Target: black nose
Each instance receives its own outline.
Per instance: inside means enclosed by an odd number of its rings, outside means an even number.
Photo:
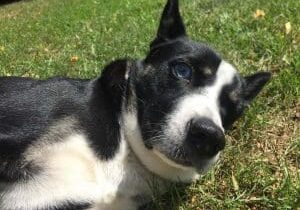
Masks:
[[[188,146],[194,155],[204,157],[212,157],[217,154],[220,150],[224,149],[225,145],[225,137],[223,132],[215,123],[210,120],[206,118],[202,118],[198,119],[194,119],[190,121],[188,130],[187,141]]]

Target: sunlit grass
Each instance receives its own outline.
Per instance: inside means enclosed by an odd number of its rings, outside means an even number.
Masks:
[[[300,1],[292,0],[264,0],[260,1],[220,0],[182,0],[182,11],[190,36],[196,40],[210,43],[225,59],[233,63],[244,75],[259,71],[270,71],[273,75],[272,80],[240,121],[236,124],[235,129],[228,134],[226,149],[218,165],[198,182],[188,187],[174,187],[163,197],[155,198],[155,203],[147,209],[178,209],[182,210],[199,209],[294,209],[300,208],[300,134],[299,130],[300,90]],[[142,58],[147,52],[149,44],[154,37],[162,8],[164,4],[164,0],[85,0],[62,1],[58,0],[35,0],[31,1],[22,1],[0,7],[0,75],[30,76],[38,78],[46,78],[56,75],[85,78],[91,78],[99,75],[104,65],[114,59],[123,57]],[[254,15],[257,9],[264,10],[265,16],[255,18]],[[285,25],[290,21],[291,31],[287,32]],[[72,61],[72,57],[77,57],[79,60]]]

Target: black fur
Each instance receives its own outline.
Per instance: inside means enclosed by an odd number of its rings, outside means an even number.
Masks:
[[[179,37],[182,37],[186,35],[185,27],[181,18],[179,10],[178,0],[168,0],[168,1],[163,12],[156,38],[152,42],[150,46],[151,49],[169,40],[173,40]]]
[[[98,158],[104,161],[114,158],[120,143],[120,131],[122,125],[119,121],[124,107],[136,106],[132,108],[137,110],[138,121],[145,146],[150,150],[155,147],[162,147],[160,151],[168,158],[180,164],[192,166],[196,168],[204,166],[206,162],[205,158],[198,156],[198,150],[194,152],[193,159],[200,159],[190,163],[188,151],[185,147],[185,137],[174,143],[167,138],[156,138],[162,135],[167,119],[183,96],[190,95],[197,90],[199,94],[206,87],[212,86],[216,80],[217,72],[222,60],[219,55],[206,45],[191,41],[187,36],[184,25],[179,12],[178,0],[168,0],[162,16],[157,34],[150,46],[150,50],[145,59],[137,61],[124,59],[115,61],[106,66],[100,78],[89,80],[73,79],[56,77],[46,80],[36,80],[29,78],[5,77],[0,78],[0,191],[5,190],[5,184],[12,184],[16,182],[25,182],[44,170],[33,163],[24,160],[24,154],[27,149],[38,141],[61,141],[66,137],[76,131],[83,132],[88,138],[89,144]],[[228,128],[240,117],[246,107],[255,97],[270,78],[270,73],[260,73],[244,78],[236,73],[234,81],[223,88],[218,99],[223,127]],[[183,80],[174,76],[173,71],[174,66],[179,63],[184,63],[193,71],[191,80]],[[84,209],[92,205],[88,203],[76,203],[66,201],[57,207],[49,207],[44,210],[57,210]],[[70,129],[56,131],[55,125],[60,121],[76,119],[70,125]],[[220,140],[222,148],[218,145],[213,152],[203,153],[212,156],[219,150],[223,148],[223,132],[219,127]],[[212,129],[208,141],[215,136],[213,132],[216,127],[213,121],[204,121]],[[199,125],[202,129],[201,136],[207,127]],[[130,99],[137,99],[137,104],[131,103]],[[189,131],[190,122],[186,126]],[[198,146],[203,144],[198,142]]]
[[[8,77],[0,79],[0,88],[1,86],[0,98],[0,178],[8,180],[14,180],[34,176],[32,175],[40,170],[29,163],[23,162],[23,154],[26,149],[49,131],[50,127],[60,120],[66,117],[71,116],[77,119],[80,123],[76,126],[85,132],[91,141],[96,153],[102,159],[108,159],[113,157],[118,147],[119,141],[119,124],[118,119],[121,109],[121,99],[124,91],[123,87],[122,78],[125,80],[124,76],[126,68],[127,62],[124,60],[114,62],[106,67],[101,78],[94,80],[87,80],[60,78],[54,78],[47,80],[37,80],[26,78],[22,78]]]
[[[92,207],[92,204],[90,203],[85,203],[69,201],[66,201],[60,204],[55,206],[51,206],[43,208],[33,209],[34,210],[85,210]]]
[[[227,130],[231,128],[233,124],[242,114],[246,106],[245,101],[241,98],[242,94],[244,83],[239,77],[235,77],[233,83],[225,86],[222,91],[219,97],[220,105],[220,115],[221,113],[223,127]],[[237,99],[233,100],[230,96],[232,94],[236,94],[233,96]]]
[[[271,76],[272,75],[268,72],[261,72],[245,77],[245,84],[246,82],[245,88],[243,94],[243,99],[249,104],[258,94],[262,89],[266,83],[270,80]]]
[[[218,68],[222,60],[219,55],[206,45],[197,43],[190,40],[187,36],[184,25],[179,13],[178,4],[177,0],[170,0],[164,8],[156,38],[152,41],[149,53],[140,65],[136,73],[132,74],[131,82],[135,88],[137,99],[138,118],[141,129],[144,143],[151,150],[155,144],[160,144],[155,137],[161,135],[167,120],[178,101],[183,95],[188,95],[194,91],[212,85],[215,81]],[[237,73],[233,83],[228,85],[224,88],[219,96],[220,109],[223,126],[226,128],[230,128],[234,122],[240,117],[246,107],[262,88],[270,78],[270,74],[265,72],[244,78]],[[181,80],[172,75],[172,69],[174,64],[182,62],[193,68],[193,75],[191,81]],[[165,154],[171,158],[174,153],[178,154],[182,146],[177,147],[173,144],[167,148],[169,154]],[[177,162],[189,164],[184,159],[188,157],[183,151]],[[231,94],[236,94],[236,100],[232,101]],[[206,73],[208,68],[209,74]]]

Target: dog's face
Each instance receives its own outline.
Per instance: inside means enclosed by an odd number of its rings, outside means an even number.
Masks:
[[[225,144],[224,131],[229,128],[241,115],[251,100],[255,97],[270,78],[269,73],[259,73],[245,78],[239,75],[234,67],[220,58],[220,56],[207,46],[191,41],[187,36],[179,12],[177,0],[169,0],[164,10],[156,38],[151,44],[150,51],[146,58],[137,65],[137,69],[130,73],[131,82],[134,87],[136,102],[136,113],[143,144],[147,150],[167,163],[176,167],[189,168],[195,168],[201,171],[217,159],[219,152],[223,149]]]

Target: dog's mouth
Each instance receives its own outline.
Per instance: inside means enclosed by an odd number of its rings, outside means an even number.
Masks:
[[[179,168],[193,168],[200,173],[202,173],[206,171],[215,163],[216,163],[219,157],[219,153],[218,152],[215,156],[208,158],[207,157],[195,156],[191,155],[187,150],[188,149],[181,148],[177,148],[172,151],[162,151],[159,149],[155,149],[153,150],[156,155],[163,161],[172,166]]]
[[[162,151],[159,149],[154,149],[154,153],[158,156],[163,160],[166,162],[173,164],[176,164],[185,167],[191,167],[193,166],[192,162],[188,157],[188,155],[184,152],[186,151],[181,151],[181,149],[174,149],[173,151],[165,152],[167,151]]]

